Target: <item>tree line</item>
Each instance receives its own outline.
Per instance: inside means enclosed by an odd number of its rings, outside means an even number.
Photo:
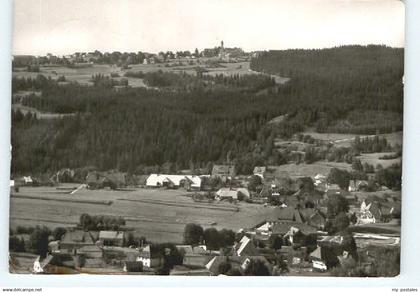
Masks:
[[[239,173],[249,174],[256,165],[287,163],[286,159],[272,146],[276,137],[289,137],[309,126],[316,126],[319,131],[324,131],[333,125],[339,124],[350,113],[372,111],[378,114],[387,113],[402,115],[402,51],[384,47],[352,47],[318,50],[298,51],[266,52],[251,62],[252,69],[276,74],[281,73],[278,68],[293,67],[296,73],[286,75],[293,78],[285,85],[269,87],[262,93],[237,90],[237,86],[251,84],[257,88],[260,83],[267,85],[273,82],[258,75],[208,78],[221,86],[180,87],[176,90],[152,90],[144,88],[128,88],[122,92],[113,91],[107,82],[103,83],[104,78],[97,77],[97,86],[89,87],[73,83],[62,85],[41,75],[33,79],[13,78],[12,85],[13,93],[22,90],[41,90],[43,95],[24,98],[23,104],[42,111],[75,114],[61,119],[42,120],[18,111],[12,113],[12,174],[56,172],[60,168],[94,166],[101,170],[116,169],[133,173],[140,166],[161,166],[168,162],[175,164],[177,169],[205,167],[209,162],[218,163],[229,161],[236,164]],[[389,130],[390,124],[373,130],[370,122],[360,126],[360,131],[371,130],[380,131]],[[276,124],[267,124],[270,120],[281,115],[287,116],[283,122]],[[188,77],[192,80],[206,81],[195,77]],[[156,73],[159,79],[167,74]]]

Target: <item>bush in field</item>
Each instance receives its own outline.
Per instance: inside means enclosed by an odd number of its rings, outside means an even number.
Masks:
[[[35,229],[34,227],[18,226],[16,229],[16,234],[31,234]]]
[[[184,233],[184,243],[187,244],[192,244],[190,245],[198,244],[200,243],[203,237],[204,233],[203,228],[199,225],[191,223],[185,226]]]
[[[400,190],[401,188],[401,179],[402,173],[401,164],[394,164],[387,168],[381,168],[376,171],[375,176],[375,180],[381,185],[387,186],[387,187],[391,189]]]
[[[62,227],[58,227],[53,230],[52,234],[54,238],[54,240],[61,240],[62,236],[66,233],[66,229]]]
[[[281,237],[277,235],[271,235],[269,238],[269,247],[272,249],[277,250],[281,249],[282,245],[283,245],[283,241],[282,237]]]
[[[325,227],[326,231],[330,234],[333,234],[337,232],[341,231],[347,228],[350,224],[350,220],[346,214],[347,213],[341,212],[334,218],[329,220],[328,220]]]
[[[341,170],[337,168],[332,168],[327,178],[327,182],[329,183],[336,184],[342,189],[347,189],[349,185],[349,180],[350,182],[351,177],[350,173],[344,170]]]
[[[9,251],[20,252],[24,252],[26,251],[24,239],[16,236],[10,236],[9,239]]]
[[[217,229],[213,228],[209,228],[205,230],[203,234],[203,238],[205,242],[207,248],[211,250],[218,250],[222,248],[228,247],[233,245],[235,240],[235,233],[231,230],[223,229],[219,231]]]
[[[157,269],[156,273],[160,275],[168,275],[171,269],[176,265],[182,265],[183,261],[183,257],[182,253],[178,250],[174,244],[170,243],[164,243],[160,244],[155,244],[151,246],[151,251],[156,254],[159,254],[163,256],[163,265],[158,269]]]
[[[35,230],[33,232],[30,236],[29,243],[29,247],[32,251],[33,252],[40,255],[41,257],[45,257],[48,251],[49,236],[51,232],[47,227],[43,226],[44,227],[36,226]]]
[[[334,219],[338,214],[343,213],[347,213],[349,209],[349,205],[348,202],[344,196],[338,194],[334,194],[329,197],[327,204],[327,217],[330,219]]]
[[[252,175],[249,180],[248,185],[248,189],[255,192],[257,188],[257,187],[262,185],[262,178],[260,176],[256,175]]]
[[[125,221],[122,217],[116,216],[92,216],[88,214],[84,213],[80,217],[79,223],[82,228],[86,230],[93,230],[97,231],[102,230],[119,230],[121,226],[125,226]]]

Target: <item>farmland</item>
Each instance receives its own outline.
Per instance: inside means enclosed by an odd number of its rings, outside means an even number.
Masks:
[[[392,159],[379,159],[382,157],[386,155],[392,155],[396,153],[390,152],[388,153],[386,152],[382,153],[366,153],[362,154],[358,157],[362,163],[367,163],[376,167],[378,165],[382,165],[382,167],[386,168],[394,164],[400,164],[402,160],[401,157],[399,157]]]
[[[336,168],[349,171],[351,170],[351,165],[346,163],[335,162],[317,161],[316,163],[310,164],[303,164],[305,163],[298,164],[286,164],[278,166],[270,166],[270,168],[275,169],[279,172],[283,172],[288,175],[292,178],[305,177],[305,176],[309,177],[313,177],[318,174],[322,174],[327,176],[332,168]]]
[[[39,110],[32,107],[25,106],[21,104],[12,104],[12,110],[20,110],[25,116],[28,112],[34,115],[39,119],[47,119],[62,118],[68,116],[72,116],[75,114],[63,114],[57,113],[43,112]]]
[[[134,64],[125,69],[115,65],[99,64],[91,64],[81,67],[71,68],[63,66],[57,65],[40,66],[40,72],[29,72],[22,68],[18,68],[13,71],[13,77],[35,78],[39,74],[43,75],[48,78],[56,80],[61,76],[65,76],[66,81],[59,83],[66,84],[69,82],[77,82],[86,85],[93,85],[91,79],[92,75],[101,74],[107,76],[114,75],[119,77],[112,77],[116,80],[127,79],[130,87],[147,87],[142,78],[124,77],[125,73],[130,72],[138,72],[140,71],[144,73],[155,72],[159,70],[165,72],[186,73],[192,75],[196,75],[196,71],[197,65],[205,69],[207,74],[213,76],[217,74],[221,74],[228,76],[237,74],[241,75],[248,74],[262,74],[258,72],[250,70],[250,62],[247,61],[231,63],[225,63],[214,66],[210,66],[201,62],[207,61],[203,57],[200,61],[189,59],[172,60],[166,63],[150,64]],[[277,84],[283,84],[289,80],[288,78],[272,75]]]
[[[315,139],[325,141],[331,142],[340,147],[349,147],[355,138],[356,134],[329,133],[318,133],[314,131],[309,130],[302,133],[302,134],[311,136]],[[402,132],[400,131],[398,132],[389,133],[378,135],[381,137],[385,137],[389,144],[393,146],[398,144],[401,145],[402,143]],[[372,137],[375,135],[359,135],[360,138],[368,137]]]
[[[222,202],[210,204],[197,204],[189,197],[187,192],[179,190],[149,189],[136,189],[132,191],[88,190],[84,189],[72,195],[52,187],[22,187],[19,193],[11,196],[11,206],[10,225],[13,229],[20,225],[28,226],[45,225],[51,228],[59,226],[69,227],[77,224],[81,214],[86,213],[93,215],[108,215],[123,216],[126,221],[126,226],[133,229],[136,234],[144,236],[149,240],[156,242],[182,242],[184,226],[188,223],[196,223],[202,225],[205,229],[213,224],[216,229],[227,228],[236,231],[241,228],[253,226],[264,218],[264,214],[269,212],[268,207],[261,205],[243,203],[233,204]],[[110,205],[104,205],[102,201],[112,201]]]

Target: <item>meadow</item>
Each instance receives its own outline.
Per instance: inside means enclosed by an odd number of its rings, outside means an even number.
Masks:
[[[54,187],[21,187],[19,193],[11,195],[11,202],[10,227],[15,228],[20,225],[29,226],[43,225],[53,228],[60,226],[68,227],[77,225],[81,214],[86,213],[93,215],[108,215],[121,216],[125,218],[127,227],[132,228],[135,234],[144,236],[154,242],[170,242],[181,243],[183,239],[183,231],[186,224],[191,223],[200,224],[204,228],[213,227],[217,229],[227,228],[236,231],[241,228],[253,226],[262,221],[272,208],[261,205],[240,202],[235,205],[227,202],[201,203],[195,203],[186,191],[180,190],[151,189],[139,188],[132,191],[94,190],[83,189],[72,195],[65,191],[58,190]],[[112,201],[109,205],[102,203],[106,201]]]
[[[343,162],[336,162],[318,161],[311,164],[300,163],[302,164],[286,164],[278,166],[270,166],[271,169],[275,169],[279,172],[282,172],[288,175],[294,179],[301,177],[313,177],[317,175],[317,174],[321,174],[327,176],[332,168],[336,168],[348,171],[351,171],[351,165]]]
[[[356,134],[331,133],[318,133],[309,129],[301,134],[306,135],[310,135],[315,139],[334,143],[337,147],[350,147],[354,141]],[[383,134],[379,134],[380,137],[385,137],[390,145],[394,146],[398,144],[398,145],[402,145],[403,131],[399,131],[391,133]],[[372,137],[376,135],[359,135],[360,138]]]
[[[116,80],[126,78],[130,87],[147,87],[142,78],[124,77],[126,72],[137,72],[142,71],[143,73],[154,72],[160,70],[164,72],[186,73],[192,75],[196,75],[196,70],[197,66],[203,67],[207,70],[206,74],[213,76],[220,74],[227,76],[235,75],[254,74],[262,74],[250,69],[250,62],[247,61],[231,63],[223,63],[218,66],[211,66],[205,63],[206,59],[201,57],[200,61],[193,59],[188,59],[172,60],[166,63],[146,64],[134,64],[125,69],[115,65],[101,64],[89,64],[89,66],[71,68],[64,66],[56,65],[40,66],[40,72],[29,72],[24,68],[15,68],[12,74],[13,77],[35,78],[39,73],[50,79],[56,80],[61,76],[65,76],[66,81],[59,83],[66,84],[69,82],[77,82],[86,85],[94,85],[91,81],[92,75],[101,74],[107,76],[113,74],[119,77],[112,77]],[[282,84],[288,81],[288,78],[272,75],[278,84]]]

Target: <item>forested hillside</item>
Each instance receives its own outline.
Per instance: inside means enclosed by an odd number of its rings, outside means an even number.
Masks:
[[[291,91],[290,96],[294,101],[287,102],[298,111],[297,115],[303,115],[301,109],[305,106],[312,108],[310,117],[303,118],[303,122],[315,121],[318,132],[373,133],[378,130],[384,132],[402,128],[403,92],[402,78],[404,70],[403,66],[404,58],[403,49],[399,49],[382,46],[346,46],[336,48],[317,50],[292,50],[263,52],[251,61],[251,69],[262,72],[284,76],[291,77],[289,85]]]
[[[42,92],[41,96],[32,96],[24,100],[24,104],[43,111],[76,114],[62,119],[41,120],[17,111],[12,114],[12,143],[13,147],[12,174],[53,172],[63,167],[72,167],[94,166],[100,169],[119,169],[125,171],[141,173],[145,166],[159,166],[170,163],[174,169],[203,167],[210,163],[229,159],[237,164],[240,173],[248,173],[254,165],[268,163],[280,164],[285,162],[278,152],[273,149],[273,138],[279,136],[288,137],[308,126],[314,126],[320,131],[334,130],[343,132],[364,133],[386,132],[401,128],[402,100],[403,50],[383,47],[353,47],[347,47],[314,51],[293,50],[267,52],[252,60],[252,69],[291,77],[291,81],[281,86],[274,85],[270,79],[263,79],[258,75],[228,78],[199,76],[189,77],[179,80],[173,76],[155,72],[153,78],[154,86],[164,85],[162,89],[128,88],[118,92],[104,82],[97,82],[96,86],[88,87],[73,83],[61,85],[40,75],[35,79],[13,79],[13,92],[36,89]],[[287,113],[287,120],[279,124],[266,124],[273,118]],[[201,86],[185,87],[185,80],[189,80]],[[265,86],[263,94],[256,93]]]

